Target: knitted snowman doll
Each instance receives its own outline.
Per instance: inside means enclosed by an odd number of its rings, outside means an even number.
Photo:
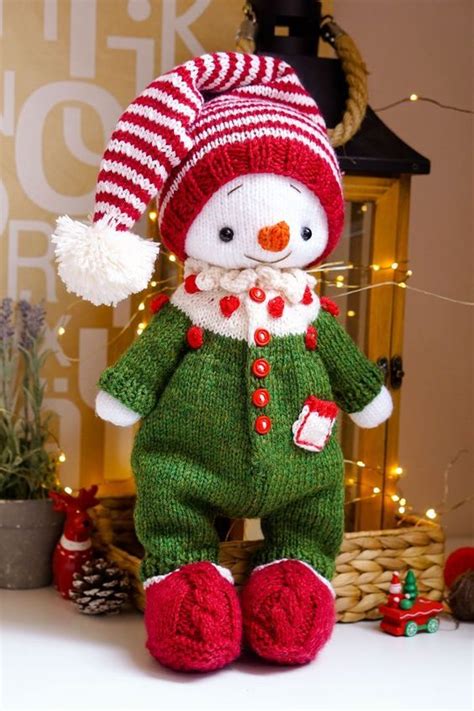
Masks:
[[[291,67],[277,58],[216,52],[196,58],[158,78],[131,103],[119,121],[104,154],[98,179],[94,216],[89,226],[60,217],[54,237],[60,274],[69,289],[96,304],[112,304],[148,286],[159,247],[129,232],[153,198],[157,197],[162,240],[184,263],[184,282],[169,300],[164,294],[148,327],[121,358],[101,375],[96,414],[120,427],[142,422],[134,443],[132,464],[137,486],[136,529],[146,553],[140,570],[146,594],[147,649],[164,665],[180,670],[215,670],[233,661],[240,653],[242,636],[257,655],[279,664],[302,664],[312,660],[331,635],[335,620],[334,595],[330,582],[343,532],[343,457],[335,435],[335,420],[340,407],[361,427],[375,427],[391,415],[392,404],[378,368],[363,356],[337,322],[337,306],[314,293],[315,280],[306,270],[334,250],[344,224],[341,174],[320,112]],[[216,516],[260,518],[265,540],[239,600],[230,572],[218,565],[219,540],[213,523]]]

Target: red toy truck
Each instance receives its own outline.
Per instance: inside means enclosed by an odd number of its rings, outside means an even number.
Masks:
[[[410,609],[401,609],[397,607],[384,605],[379,608],[383,616],[380,626],[383,631],[395,636],[403,636],[412,637],[422,630],[432,633],[437,632],[439,625],[439,620],[437,616],[443,611],[443,605],[438,602],[419,597]]]

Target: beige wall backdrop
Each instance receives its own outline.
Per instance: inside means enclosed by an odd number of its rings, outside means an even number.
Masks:
[[[406,375],[402,390],[400,460],[407,472],[404,490],[410,502],[422,511],[438,502],[443,496],[443,470],[460,449],[470,450],[459,458],[449,477],[449,500],[452,504],[474,493],[473,432],[473,368],[472,309],[407,292],[404,361]],[[358,43],[369,69],[370,104],[379,107],[414,92],[462,107],[473,108],[472,81],[473,60],[472,49],[473,4],[470,0],[334,0],[334,13],[339,23],[351,33]],[[413,178],[410,224],[410,267],[415,271],[410,284],[456,298],[472,300],[473,244],[472,115],[446,111],[421,102],[401,105],[382,114],[383,120],[403,139],[432,160],[432,175]],[[446,516],[444,520],[449,536],[472,536],[473,506],[468,504]]]
[[[62,484],[74,487],[107,478],[116,479],[130,477],[129,456],[132,432],[107,425],[95,418],[93,408],[97,378],[107,361],[117,356],[131,337],[131,329],[110,346],[132,314],[130,301],[122,304],[116,310],[94,307],[69,296],[56,276],[49,238],[57,215],[66,213],[83,219],[92,209],[96,174],[103,149],[123,108],[157,75],[198,53],[233,48],[236,28],[241,20],[242,0],[0,0],[1,70],[0,131],[2,162],[0,193],[0,296],[45,298],[48,311],[48,344],[55,352],[47,370],[47,405],[58,414],[55,427],[67,458],[61,472]],[[66,335],[58,337],[58,324],[66,323]]]

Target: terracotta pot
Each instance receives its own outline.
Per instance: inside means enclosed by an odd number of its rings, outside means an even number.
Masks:
[[[25,589],[43,587],[52,583],[52,557],[55,546],[61,535],[63,527],[64,514],[53,511],[53,504],[50,499],[43,500],[0,500],[0,575],[0,588]]]

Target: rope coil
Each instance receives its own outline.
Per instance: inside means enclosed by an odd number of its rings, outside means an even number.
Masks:
[[[358,131],[365,116],[368,102],[368,84],[367,80],[368,72],[364,61],[353,39],[333,20],[332,16],[325,16],[321,23],[321,39],[332,45],[341,64],[348,88],[348,95],[344,113],[340,122],[333,128],[328,129],[328,134],[333,147],[339,147],[348,142]]]

